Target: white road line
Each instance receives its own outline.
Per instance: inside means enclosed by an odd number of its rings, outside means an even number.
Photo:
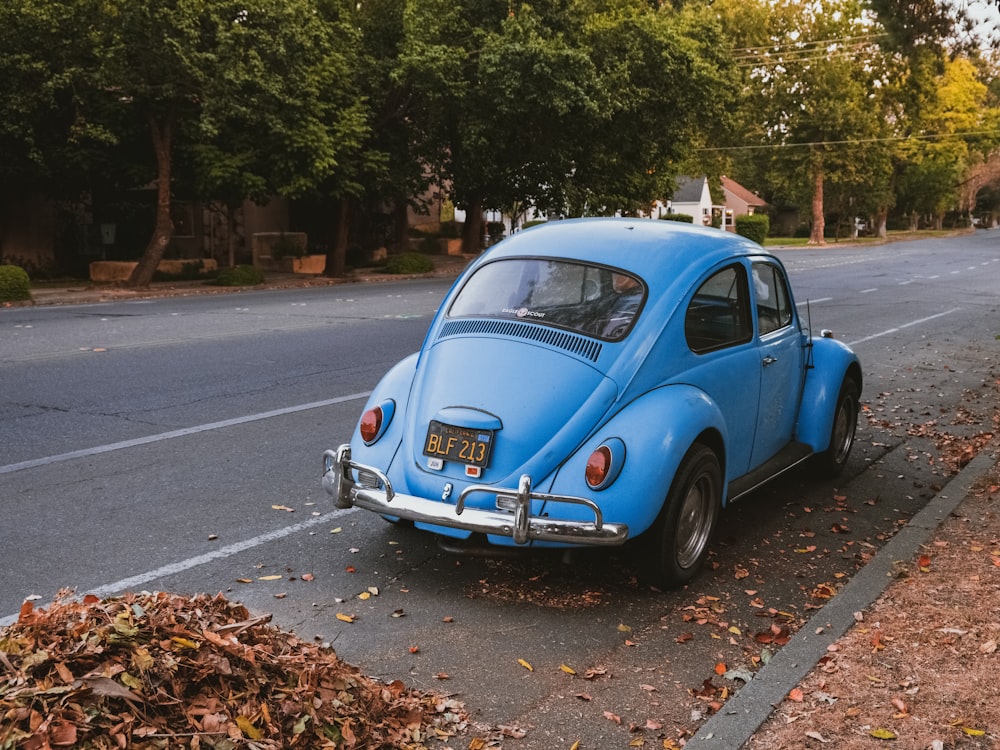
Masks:
[[[899,325],[898,327],[891,328],[869,336],[846,343],[848,346],[852,346],[894,333],[904,329],[955,313],[963,308],[953,308],[953,309],[940,313]]]
[[[356,512],[357,507],[335,511],[311,518],[300,523],[274,530],[258,536],[217,549],[205,554],[174,562],[153,570],[89,589],[77,589],[79,595],[90,594],[104,598],[135,589],[153,581],[169,576],[179,574],[198,566],[237,555],[248,550],[333,521],[346,514]],[[10,615],[0,618],[0,628],[9,626],[17,621],[19,615]]]
[[[11,464],[0,467],[0,475],[60,462],[158,442],[179,437],[183,437],[208,431],[276,417],[298,412],[367,398],[370,392],[362,392],[325,400],[298,405],[275,410],[171,431],[129,440]]]

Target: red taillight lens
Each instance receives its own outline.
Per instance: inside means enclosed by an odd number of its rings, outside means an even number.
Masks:
[[[591,455],[588,459],[585,471],[585,477],[588,485],[593,488],[597,488],[601,486],[607,478],[611,468],[612,462],[612,456],[610,448],[605,445],[600,445]]]
[[[361,437],[365,443],[372,443],[378,436],[382,425],[383,417],[383,411],[379,406],[368,410],[362,415],[359,427]]]

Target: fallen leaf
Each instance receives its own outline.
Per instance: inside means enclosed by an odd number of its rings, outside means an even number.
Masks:
[[[301,576],[301,580],[309,582],[314,580],[314,575],[311,573],[306,573]]]
[[[570,667],[565,664],[560,664],[560,670],[567,674],[572,675],[576,675],[576,671]]]
[[[411,654],[415,654],[419,653],[420,650],[418,646],[414,645],[409,647],[409,653]]]
[[[890,740],[898,739],[896,733],[888,729],[882,728],[872,729],[869,733],[874,739]]]
[[[797,702],[801,702],[804,700],[804,696],[803,691],[799,688],[793,688],[788,695],[788,699]]]
[[[268,581],[279,580],[283,577],[280,575],[273,574],[269,575],[258,577],[258,580],[263,581]]]
[[[352,623],[355,621],[355,617],[351,615],[341,614],[343,613],[336,613],[336,619],[343,622],[348,623]]]
[[[533,671],[533,667],[530,663],[523,659],[519,658],[517,663],[529,671]]]
[[[811,739],[818,741],[822,743],[826,743],[830,741],[823,737],[819,732],[813,731],[806,731],[805,736]]]
[[[273,510],[278,510],[288,512],[294,512],[294,509],[285,505],[276,504],[271,506]]]
[[[714,670],[717,675],[721,676],[725,674],[727,670],[726,664],[722,662],[718,662],[715,666]]]
[[[603,716],[607,719],[619,725],[621,724],[621,720],[620,716],[616,715],[609,711],[604,711]]]

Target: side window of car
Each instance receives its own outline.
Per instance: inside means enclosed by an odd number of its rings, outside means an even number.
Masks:
[[[762,336],[789,325],[792,321],[792,311],[786,282],[783,274],[779,268],[769,263],[757,262],[752,265],[752,273],[756,303],[759,332]]]
[[[746,272],[741,265],[733,265],[719,271],[702,284],[695,293],[685,315],[685,333],[688,345],[694,353],[703,353],[746,342],[752,338],[752,328]]]

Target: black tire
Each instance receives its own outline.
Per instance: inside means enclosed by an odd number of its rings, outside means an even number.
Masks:
[[[641,578],[660,588],[674,588],[684,585],[693,579],[700,570],[708,554],[708,547],[721,508],[722,496],[722,473],[719,461],[714,451],[702,444],[695,443],[681,462],[660,515],[644,538],[645,543],[640,553]]]
[[[838,396],[831,431],[829,447],[825,452],[817,455],[817,462],[820,469],[827,478],[833,478],[840,474],[847,462],[855,439],[859,407],[859,389],[856,381],[848,375],[844,380]]]

